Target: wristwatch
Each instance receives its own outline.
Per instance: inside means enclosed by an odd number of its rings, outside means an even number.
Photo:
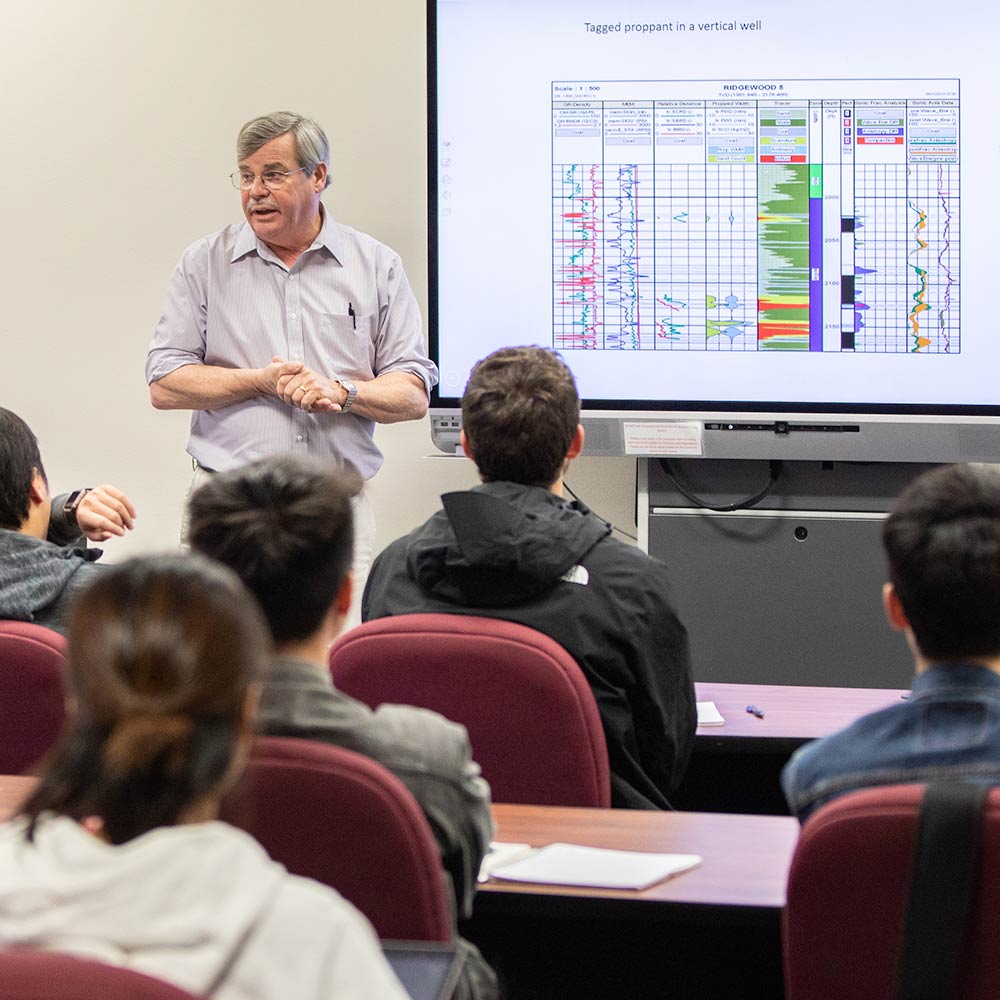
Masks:
[[[72,492],[64,506],[63,511],[66,518],[69,524],[74,527],[78,527],[77,518],[77,510],[84,497],[90,492],[92,488],[85,488]]]
[[[347,392],[347,396],[343,404],[341,404],[341,412],[346,413],[351,409],[355,401],[357,393],[357,388],[354,382],[341,379],[339,381],[341,385]]]

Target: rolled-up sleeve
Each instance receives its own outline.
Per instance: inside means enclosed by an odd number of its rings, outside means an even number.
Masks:
[[[376,338],[376,361],[375,372],[376,376],[396,371],[410,372],[422,379],[428,394],[438,380],[438,369],[427,356],[419,307],[398,255],[392,254],[384,273],[380,278],[378,328]]]
[[[146,361],[146,381],[151,384],[185,365],[204,363],[206,338],[208,303],[207,287],[208,269],[207,249],[203,241],[198,241],[184,253],[169,283],[163,312],[152,337]]]

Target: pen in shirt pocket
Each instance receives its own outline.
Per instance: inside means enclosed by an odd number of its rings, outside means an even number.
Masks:
[[[357,327],[356,318],[356,314],[352,304],[353,303],[349,302],[348,307],[348,314],[352,321],[352,326],[356,331]]]

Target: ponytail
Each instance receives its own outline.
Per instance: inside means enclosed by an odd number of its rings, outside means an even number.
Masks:
[[[157,827],[176,824],[192,802],[218,791],[232,765],[238,726],[232,719],[192,719],[180,717],[132,716],[111,728],[90,726],[71,729],[49,758],[42,781],[20,811],[28,820],[28,838],[33,839],[40,815],[48,811],[81,821],[94,815],[100,819],[103,832],[112,844],[122,844]]]

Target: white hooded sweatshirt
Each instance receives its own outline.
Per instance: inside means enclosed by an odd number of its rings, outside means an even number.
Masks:
[[[62,952],[130,968],[216,1000],[370,1000],[406,1000],[406,994],[385,961],[374,932],[363,916],[333,890],[314,881],[290,875],[247,834],[218,821],[156,829],[120,846],[108,845],[65,817],[44,817],[38,825],[33,843],[27,842],[23,819],[0,826],[0,948],[22,945]]]

